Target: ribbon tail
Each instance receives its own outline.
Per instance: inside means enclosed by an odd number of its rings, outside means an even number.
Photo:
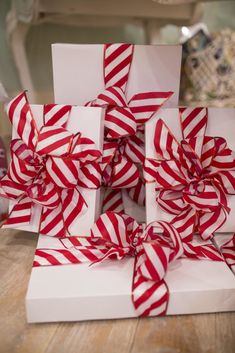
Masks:
[[[101,255],[102,257],[105,251],[100,250],[96,247],[90,244],[86,244],[86,240],[84,240],[84,244],[80,239],[80,244],[78,248],[72,247],[67,248],[67,246],[63,243],[62,239],[52,239],[54,240],[53,244],[54,248],[40,248],[36,249],[35,254],[34,260],[33,267],[48,266],[52,266],[74,264],[79,264],[87,262],[93,262],[97,260]],[[77,237],[70,237],[73,238]]]
[[[44,207],[41,215],[40,232],[41,234],[46,235],[57,237],[65,237],[74,232],[74,228],[78,223],[80,218],[87,210],[87,205],[82,195],[79,190],[75,188],[76,189],[64,189],[61,194],[61,203],[57,207],[52,209]]]
[[[173,94],[173,92],[145,92],[143,93],[138,93],[134,95],[131,99],[128,104],[130,109],[132,113],[135,117],[137,123],[139,124],[143,124],[147,122],[164,104]]]
[[[149,280],[142,276],[138,273],[136,263],[137,265],[138,259],[135,263],[133,278],[132,291],[132,300],[133,304],[138,316],[161,316],[165,315],[167,310],[169,298],[169,291],[166,282],[163,280],[157,282]]]
[[[156,154],[157,159],[166,160],[176,159],[178,161],[182,161],[182,149],[176,138],[162,119],[159,119],[156,124],[156,126],[154,136],[154,143]]]
[[[53,244],[52,248],[40,248],[36,249],[33,266],[35,267],[46,266],[51,266],[73,264],[89,263],[91,264],[96,262],[103,257],[104,257],[107,252],[107,247],[100,245],[96,245],[91,237],[81,237],[74,236],[60,239],[56,238],[53,239]]]
[[[16,131],[19,136],[30,149],[33,150],[36,143],[38,132],[34,118],[29,104],[27,99],[26,92],[23,92],[16,97],[8,103],[6,110],[10,120]]]
[[[57,237],[62,237],[66,236],[66,229],[64,223],[62,207],[61,203],[59,206],[53,209],[51,209],[44,207],[43,208],[41,216],[40,229],[40,234],[45,235]]]
[[[193,242],[185,242],[183,243],[184,251],[184,255],[187,259],[188,258],[203,260],[222,261],[223,261],[223,259],[220,253],[217,248],[213,245],[211,241],[207,241],[207,242],[201,245],[195,245],[191,243]]]
[[[19,228],[26,225],[29,225],[31,220],[31,216],[32,212],[31,213],[32,204],[31,199],[26,196],[25,196],[19,200],[13,207],[9,215],[7,220],[3,223],[2,228]]]
[[[63,190],[61,195],[62,203],[62,209],[64,220],[65,227],[70,235],[71,234],[72,234],[76,228],[75,228],[79,222],[81,216],[87,211],[88,207],[86,202],[79,189],[80,188],[76,188],[72,189],[67,189]]]

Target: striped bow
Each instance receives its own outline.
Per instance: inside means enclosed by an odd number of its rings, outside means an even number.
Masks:
[[[55,249],[37,249],[35,255],[34,266],[48,266],[53,265],[76,264],[87,262],[94,264],[104,261],[107,259],[120,260],[127,256],[135,257],[132,286],[132,301],[138,316],[163,315],[166,313],[169,296],[168,288],[164,278],[168,269],[174,261],[182,257],[190,257],[196,259],[209,259],[215,261],[223,261],[220,254],[211,244],[206,244],[198,246],[194,246],[190,243],[183,243],[176,229],[170,224],[166,222],[153,222],[144,229],[132,218],[127,215],[110,212],[103,213],[92,228],[89,237],[70,237],[57,240],[61,244]],[[159,236],[155,229],[160,227],[164,233]]]
[[[105,89],[93,100],[86,104],[92,106],[106,107],[105,124],[105,143],[104,148],[107,158],[108,150],[110,153],[110,140],[116,144],[115,151],[109,154],[108,163],[103,162],[103,179],[104,185],[113,188],[108,189],[104,199],[103,210],[109,210],[119,212],[124,212],[121,191],[116,189],[127,189],[129,196],[140,205],[144,205],[144,181],[140,173],[144,159],[144,147],[143,124],[148,121],[159,108],[172,96],[173,92],[143,92],[135,94],[131,99],[127,99],[126,92],[131,64],[133,59],[134,51],[134,45],[128,44],[108,44],[104,46],[104,81]]]
[[[102,155],[92,140],[82,137],[80,133],[74,134],[64,129],[72,106],[44,105],[44,124],[39,130],[24,92],[12,100],[7,107],[9,118],[19,138],[13,139],[10,146],[12,159],[7,175],[1,180],[0,189],[0,194],[14,201],[14,205],[4,227],[17,227],[30,224],[33,219],[33,209],[35,205],[41,205],[40,233],[55,236],[65,236],[70,233],[72,226],[77,222],[79,217],[87,210],[87,204],[81,193],[82,188],[96,189],[100,186],[101,172],[97,159]]]
[[[145,165],[146,181],[151,182],[156,182],[157,202],[163,210],[175,216],[171,223],[179,232],[183,238],[190,238],[194,232],[199,232],[203,239],[208,239],[212,237],[215,231],[219,229],[225,222],[228,214],[230,210],[228,204],[227,195],[235,195],[235,153],[229,149],[224,138],[207,136],[205,135],[208,117],[207,108],[180,108],[180,119],[183,137],[179,143],[167,126],[161,119],[157,121],[154,140],[155,151],[157,158],[154,160],[147,160]]]

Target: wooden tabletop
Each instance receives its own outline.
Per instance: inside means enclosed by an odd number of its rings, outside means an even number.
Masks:
[[[151,318],[85,322],[77,323],[27,324],[25,314],[25,298],[37,236],[31,233],[9,230],[0,230],[1,239],[0,246],[0,283],[1,287],[0,296],[0,353],[120,353],[195,353],[235,353],[235,313],[227,313]]]

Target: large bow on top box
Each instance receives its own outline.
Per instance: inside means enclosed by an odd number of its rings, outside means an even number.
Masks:
[[[90,234],[61,239],[40,236],[35,255],[34,262],[26,299],[27,316],[28,322],[78,321],[83,320],[125,318],[132,317],[226,311],[235,310],[235,278],[229,267],[233,257],[233,265],[235,256],[234,239],[225,242],[219,251],[210,240],[202,242],[198,236],[194,236],[192,240],[182,240],[175,228],[166,222],[154,222],[145,227],[137,223],[132,217],[111,212],[107,212],[100,216],[92,228]],[[157,231],[161,227],[161,234]]]
[[[103,171],[103,185],[108,187],[104,195],[103,210],[119,212],[125,211],[140,220],[145,221],[145,212],[144,207],[145,199],[144,182],[141,168],[144,158],[144,147],[143,124],[163,105],[168,107],[177,106],[179,93],[181,50],[180,46],[154,46],[121,44],[87,45],[53,44],[52,49],[55,102],[60,103],[101,106],[106,107],[105,124],[105,134],[104,153],[106,164]]]
[[[99,160],[102,154],[103,136],[103,110],[99,108],[90,108],[51,104],[47,105],[30,105],[24,92],[11,101],[7,106],[7,112],[13,127],[13,138],[11,144],[11,163],[7,174],[0,182],[0,195],[11,200],[9,217],[2,227],[8,227],[37,232],[45,235],[58,236],[75,235],[78,229],[85,233],[90,229],[100,212],[100,196],[99,191],[101,179],[101,172],[99,164]]]
[[[235,232],[235,220],[234,216],[235,208],[235,109],[197,108],[181,108],[179,109],[166,109],[146,124],[146,176],[147,181],[146,188],[146,202],[147,222],[160,219],[170,221],[178,230],[183,238],[189,237],[194,233],[199,233],[203,239],[209,239],[216,232]]]

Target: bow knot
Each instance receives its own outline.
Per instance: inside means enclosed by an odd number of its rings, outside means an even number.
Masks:
[[[105,137],[108,139],[116,139],[121,137],[134,135],[137,129],[137,125],[135,117],[132,112],[128,102],[125,94],[122,88],[113,86],[106,89],[101,93],[94,100],[87,103],[86,105],[91,106],[102,107],[106,108],[105,123],[106,133]]]
[[[114,257],[118,259],[121,259],[127,256],[132,256],[136,257],[136,269],[139,274],[145,278],[154,281],[159,281],[163,279],[166,273],[169,264],[183,255],[183,244],[177,231],[170,225],[165,222],[154,222],[150,224],[145,228],[137,223],[133,218],[125,214],[121,215],[113,212],[106,212],[105,214],[101,215],[91,230],[91,236],[94,242],[98,240],[102,242],[108,249],[106,253],[95,262],[101,262],[105,259]],[[160,227],[160,232],[163,231],[163,234],[159,235],[159,229]]]

